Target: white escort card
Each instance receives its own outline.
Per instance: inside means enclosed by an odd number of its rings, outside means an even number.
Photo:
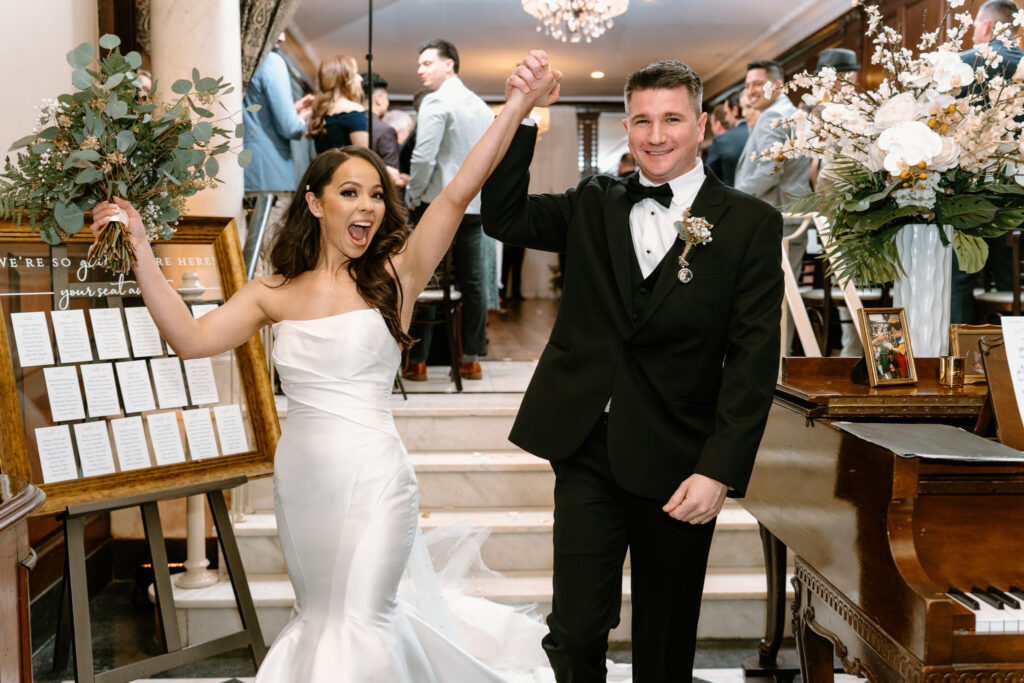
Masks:
[[[84,419],[85,415],[81,392],[78,380],[78,375],[75,366],[60,366],[58,367],[47,367],[43,369],[52,418],[53,422]]]
[[[146,416],[146,420],[148,424],[150,437],[157,465],[164,465],[185,462],[185,458],[176,411],[166,413],[153,413]]]
[[[100,417],[121,414],[121,409],[114,377],[113,367],[111,363],[94,363],[79,366],[81,371],[89,417]]]
[[[78,475],[70,433],[69,425],[61,425],[53,427],[37,428],[35,432],[40,464],[44,483],[50,483],[75,479]]]
[[[83,476],[89,477],[98,475],[114,473],[116,470],[113,458],[106,421],[95,421],[74,424],[74,430]]]
[[[175,357],[153,359],[150,361],[159,407],[161,409],[181,407],[188,405],[180,360]]]
[[[247,452],[249,449],[239,404],[231,404],[230,405],[216,406],[213,409],[216,422],[222,455],[228,455]]]
[[[102,361],[129,357],[128,347],[120,308],[107,308],[105,309],[89,309],[93,335],[96,346],[98,358]]]
[[[19,362],[22,368],[54,364],[54,357],[45,312],[11,313],[11,319],[17,350]]]
[[[125,471],[151,467],[150,459],[141,417],[135,416],[131,417],[111,420],[110,424],[113,430],[114,440],[121,471]]]
[[[200,405],[220,402],[210,357],[184,360],[185,372],[192,405]]]
[[[191,459],[195,461],[218,456],[217,444],[214,434],[210,411],[207,407],[198,409],[182,411],[182,413]]]
[[[124,405],[124,413],[132,413],[155,410],[155,406],[153,394],[146,362],[142,360],[120,362],[116,363],[117,373]]]
[[[66,364],[92,361],[93,357],[86,325],[84,312],[80,309],[64,310],[51,310],[51,317],[61,362]]]
[[[157,328],[147,308],[143,307],[125,307],[124,311],[130,337],[133,355],[137,357],[160,356],[164,353],[163,345]]]

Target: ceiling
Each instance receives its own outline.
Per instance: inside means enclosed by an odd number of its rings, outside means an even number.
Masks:
[[[392,95],[410,95],[420,86],[416,73],[417,46],[426,39],[441,37],[453,42],[460,52],[460,75],[469,87],[483,96],[500,97],[505,77],[531,48],[546,49],[553,65],[565,71],[562,92],[564,101],[610,100],[620,97],[627,74],[657,59],[680,59],[694,68],[704,80],[708,96],[742,80],[747,61],[777,56],[850,9],[850,0],[631,0],[628,11],[615,20],[615,27],[591,43],[562,43],[536,31],[537,21],[522,10],[520,0],[373,0],[373,69],[388,81]],[[368,43],[368,0],[301,0],[288,30],[314,64],[335,53],[356,56],[364,70]],[[607,74],[602,80],[592,79],[590,73],[599,70]]]

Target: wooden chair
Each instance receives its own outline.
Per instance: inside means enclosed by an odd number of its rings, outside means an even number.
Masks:
[[[457,392],[463,392],[462,381],[459,369],[461,358],[461,338],[460,334],[461,294],[454,286],[453,259],[452,250],[449,249],[430,283],[417,297],[412,322],[424,325],[443,325],[447,338],[450,361],[450,373]],[[434,307],[435,315],[431,318],[422,314],[426,306]],[[405,391],[400,372],[397,382],[404,397]],[[435,314],[439,310],[440,316]]]

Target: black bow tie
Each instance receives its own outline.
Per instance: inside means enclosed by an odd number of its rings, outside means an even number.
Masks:
[[[668,183],[655,186],[644,185],[639,182],[639,173],[630,176],[627,181],[626,186],[627,195],[631,202],[636,203],[648,198],[653,199],[666,208],[670,207],[673,197],[673,192],[671,187]]]

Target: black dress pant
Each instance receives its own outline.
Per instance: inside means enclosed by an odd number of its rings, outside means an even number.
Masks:
[[[609,632],[619,623],[623,562],[628,547],[631,560],[633,677],[634,683],[674,683],[691,681],[698,619],[707,560],[715,522],[696,526],[673,519],[660,509],[666,501],[655,501],[625,492],[613,479],[609,468],[606,423],[603,417],[578,451],[567,460],[555,462],[554,581],[553,604],[543,645],[559,683],[593,683],[606,681],[605,661]]]

